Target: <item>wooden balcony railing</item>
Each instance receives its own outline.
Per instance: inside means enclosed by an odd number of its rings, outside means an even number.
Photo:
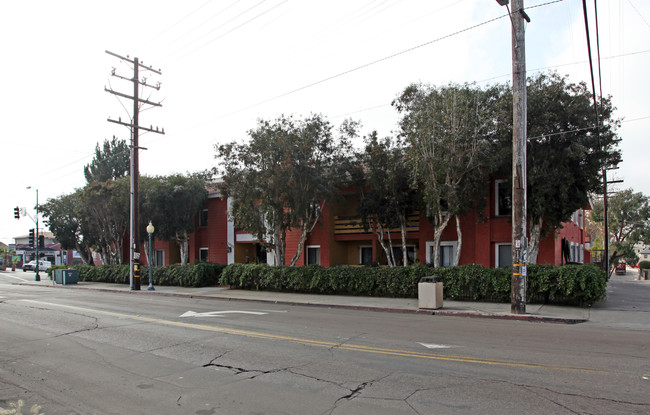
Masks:
[[[372,232],[372,229],[364,229],[361,218],[357,216],[335,216],[335,221],[334,234],[363,234]],[[419,232],[419,226],[420,216],[418,211],[407,216],[407,224],[406,228],[407,232]],[[397,233],[401,232],[400,227],[390,229],[390,233]]]

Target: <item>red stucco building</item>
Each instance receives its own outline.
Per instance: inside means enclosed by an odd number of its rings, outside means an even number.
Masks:
[[[361,225],[357,213],[357,196],[352,193],[345,196],[345,202],[324,205],[320,221],[308,237],[296,265],[319,264],[324,266],[386,264],[386,256],[374,233],[365,231]],[[229,202],[212,189],[204,208],[196,221],[196,230],[190,235],[189,248],[189,261],[205,260],[221,264],[240,263],[272,263],[273,256],[265,251],[252,235],[235,229],[227,214]],[[462,246],[459,264],[479,264],[489,267],[510,266],[511,231],[509,206],[498,195],[504,195],[506,181],[492,181],[488,207],[483,221],[475,211],[461,218]],[[541,240],[537,263],[560,265],[569,262],[590,262],[584,223],[584,210],[574,212],[571,221],[564,223],[563,228]],[[407,247],[410,262],[430,263],[433,245],[433,228],[426,217],[415,213],[408,218]],[[440,245],[441,265],[450,265],[458,247],[455,223],[452,219],[443,233]],[[174,242],[154,241],[155,265],[165,265],[180,263],[179,249]],[[286,262],[290,262],[298,245],[299,234],[297,230],[287,234]],[[396,257],[402,257],[400,231],[396,230],[391,235]]]

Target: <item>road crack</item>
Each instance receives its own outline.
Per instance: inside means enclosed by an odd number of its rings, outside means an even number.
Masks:
[[[547,387],[525,384],[520,384],[503,380],[490,379],[489,381],[497,381],[526,389],[545,399],[546,399],[573,413],[578,413],[548,397],[546,397],[537,392],[537,390],[544,390],[551,393],[562,396],[582,398],[589,400],[606,402],[643,407],[650,407],[650,403],[646,403],[627,401],[588,395],[587,394],[577,393],[558,391]],[[488,381],[486,378],[482,380]]]

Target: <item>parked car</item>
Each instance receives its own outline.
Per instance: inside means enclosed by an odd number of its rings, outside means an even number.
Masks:
[[[23,272],[30,271],[35,271],[36,267],[36,260],[33,260],[23,265]],[[39,271],[47,271],[50,267],[51,269],[51,263],[50,261],[40,260],[39,263]]]
[[[615,274],[618,275],[622,275],[626,274],[626,264],[621,262],[617,264],[615,268]]]

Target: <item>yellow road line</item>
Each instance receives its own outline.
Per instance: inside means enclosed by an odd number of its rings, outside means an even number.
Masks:
[[[487,365],[537,369],[574,372],[604,375],[629,375],[617,372],[581,367],[575,367],[528,362],[476,358],[464,356],[446,355],[404,350],[383,348],[349,344],[345,344],[287,336],[237,329],[168,320],[96,309],[24,299],[20,301],[37,304],[53,306],[73,310],[101,314],[121,318],[156,323],[164,325],[222,333],[255,338],[284,341],[305,345],[368,353],[449,361]]]

